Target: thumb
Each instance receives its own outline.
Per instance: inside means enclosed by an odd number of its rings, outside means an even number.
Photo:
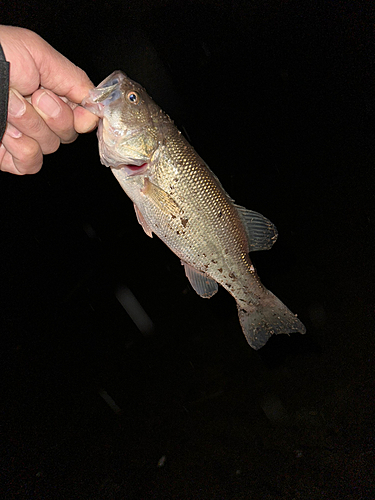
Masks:
[[[34,36],[30,38],[28,48],[40,73],[40,85],[58,95],[63,96],[73,102],[80,103],[83,99],[94,86],[84,71],[69,60],[36,34],[32,33]]]
[[[80,103],[94,85],[83,70],[75,65],[34,32],[27,29],[10,26],[1,26],[0,35],[6,57],[11,64],[11,86],[15,87],[24,95],[31,94],[38,89],[39,85],[52,91],[57,95],[64,96],[72,102]]]

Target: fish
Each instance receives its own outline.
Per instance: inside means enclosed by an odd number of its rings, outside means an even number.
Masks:
[[[223,188],[219,180],[165,112],[153,101],[144,88],[120,71],[115,71],[90,92],[80,104],[100,118],[97,132],[101,164],[109,167],[125,192],[133,202],[137,219],[149,237],[156,235],[179,257],[191,286],[200,297],[210,298],[217,293],[219,284],[230,293],[236,301],[240,324],[248,344],[256,350],[264,346],[271,336],[296,332],[305,333],[306,329],[302,322],[271,292],[263,285],[249,256],[249,252],[271,249],[278,235],[275,225],[261,214],[236,204]]]

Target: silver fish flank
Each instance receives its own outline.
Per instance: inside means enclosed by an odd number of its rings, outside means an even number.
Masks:
[[[273,294],[263,286],[249,257],[249,252],[270,249],[277,238],[277,230],[271,222],[260,214],[237,205],[224,190],[218,179],[175,126],[171,120],[154,102],[143,88],[120,71],[115,71],[96,88],[90,91],[89,96],[82,102],[83,106],[101,118],[98,129],[99,152],[102,164],[110,167],[121,186],[134,203],[137,219],[148,236],[155,234],[180,258],[191,286],[201,297],[210,298],[217,292],[219,283],[236,299],[240,323],[248,343],[255,349],[262,347],[273,334],[297,332],[305,333],[306,329],[299,319]]]

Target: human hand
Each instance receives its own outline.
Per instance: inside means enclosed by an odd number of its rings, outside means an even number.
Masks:
[[[0,25],[0,40],[6,59],[10,64],[10,84],[7,126],[0,148],[0,170],[18,174],[29,174],[39,172],[43,162],[43,155],[55,152],[62,143],[72,143],[79,133],[89,132],[96,127],[98,120],[96,116],[78,105],[94,86],[84,71],[76,66],[35,33],[22,28]]]

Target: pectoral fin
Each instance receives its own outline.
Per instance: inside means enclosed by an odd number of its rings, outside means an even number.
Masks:
[[[142,194],[148,197],[166,214],[170,214],[176,217],[180,214],[180,210],[177,204],[169,194],[152,182],[146,177],[144,180],[144,186],[142,190]]]
[[[152,238],[153,236],[152,230],[150,229],[143,216],[136,205],[134,204],[135,211],[138,222],[143,228],[145,232],[148,236]]]
[[[235,205],[245,227],[248,239],[249,247],[249,251],[269,250],[277,240],[278,233],[276,228],[270,220],[258,213],[247,209],[239,205]]]
[[[186,263],[182,261],[181,262],[184,266],[186,275],[192,287],[196,292],[200,296],[204,298],[211,298],[218,290],[218,283],[204,274],[198,271],[191,266]]]

